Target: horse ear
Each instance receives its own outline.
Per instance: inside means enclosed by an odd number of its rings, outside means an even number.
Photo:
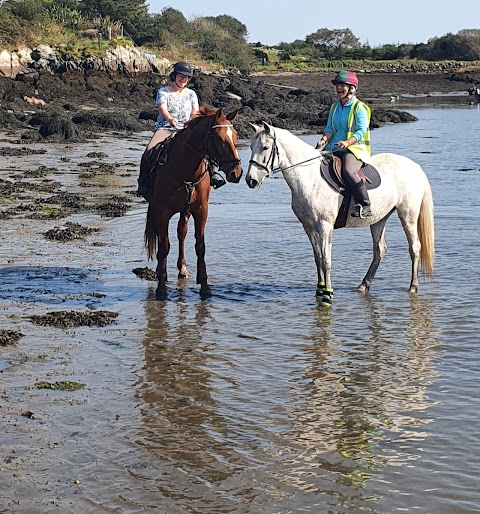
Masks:
[[[215,120],[218,120],[222,115],[223,117],[223,110],[224,109],[220,108],[216,111],[215,116]]]
[[[254,129],[255,133],[259,132],[261,129],[261,127],[260,126],[250,122],[248,122],[250,126]]]
[[[230,121],[234,120],[237,115],[239,111],[239,109],[236,109],[236,110],[226,115],[226,118]]]
[[[267,134],[270,134],[272,130],[271,131],[271,126],[267,123],[265,121],[261,122],[263,123],[263,128]]]

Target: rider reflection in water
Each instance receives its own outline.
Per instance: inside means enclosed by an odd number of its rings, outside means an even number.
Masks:
[[[148,202],[151,189],[150,171],[152,164],[150,158],[152,149],[165,140],[175,132],[184,128],[185,124],[199,112],[199,104],[197,94],[191,89],[186,86],[193,75],[193,70],[191,65],[185,62],[177,62],[169,76],[170,82],[158,90],[156,97],[156,103],[159,113],[155,127],[155,132],[142,157],[140,165],[140,174],[138,180],[138,196],[143,196]],[[215,189],[225,184],[223,177],[214,170],[211,174],[211,184]]]
[[[371,216],[370,202],[366,186],[357,173],[363,163],[367,161],[371,153],[369,124],[371,112],[368,106],[355,97],[358,86],[358,79],[355,73],[348,71],[342,71],[331,81],[335,86],[337,101],[331,106],[326,127],[321,138],[315,147],[320,150],[327,149],[334,152],[341,160],[347,185],[352,192],[355,202],[351,215],[355,217],[362,218]]]

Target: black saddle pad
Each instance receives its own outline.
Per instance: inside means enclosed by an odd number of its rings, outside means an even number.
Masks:
[[[321,162],[321,173],[323,177],[331,187],[342,195],[346,195],[346,185],[339,178],[333,167],[333,157],[331,154],[327,154]],[[361,170],[367,179],[365,182],[368,190],[374,189],[380,186],[381,182],[381,178],[377,170],[372,165],[363,163]]]
[[[342,176],[342,181],[338,176],[334,168],[334,162],[333,155],[327,154],[321,162],[321,174],[323,177],[332,188],[343,196],[343,200],[340,206],[339,211],[334,226],[335,229],[345,227],[348,216],[348,213],[352,195],[350,191],[346,186]],[[380,186],[381,182],[380,176],[377,170],[371,165],[364,163],[361,169],[366,178],[365,183],[368,190],[374,189]]]

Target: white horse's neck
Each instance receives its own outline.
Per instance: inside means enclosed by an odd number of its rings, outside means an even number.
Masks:
[[[305,188],[312,188],[315,183],[321,179],[320,174],[320,165],[322,158],[318,151],[295,135],[286,130],[276,128],[275,132],[279,151],[279,163],[286,181],[293,190],[299,187]]]

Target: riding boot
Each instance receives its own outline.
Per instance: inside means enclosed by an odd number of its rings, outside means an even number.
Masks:
[[[210,178],[211,184],[214,189],[217,189],[221,187],[227,183],[220,173],[217,172],[211,169],[210,174]]]
[[[151,193],[150,162],[150,152],[147,148],[143,154],[141,159],[140,166],[140,173],[138,179],[138,185],[137,196],[143,196],[147,201]]]
[[[352,192],[355,202],[355,204],[352,209],[351,216],[358,218],[364,218],[372,216],[372,213],[370,207],[370,202],[366,186],[364,182],[360,181],[352,186]]]

